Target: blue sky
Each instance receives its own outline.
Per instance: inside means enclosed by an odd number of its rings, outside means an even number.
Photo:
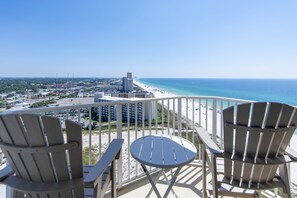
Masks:
[[[206,0],[152,0],[134,1],[126,0],[110,1],[90,0],[85,1],[67,0],[52,0],[48,1],[28,0],[2,0],[0,4],[0,76],[5,77],[62,77],[68,76],[81,77],[122,77],[128,71],[139,77],[228,78],[297,78],[297,1],[261,0]]]

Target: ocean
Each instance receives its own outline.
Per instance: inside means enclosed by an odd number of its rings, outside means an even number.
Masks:
[[[297,106],[297,79],[195,79],[167,78],[142,78],[137,80],[147,85],[152,86],[177,95],[191,96],[195,96],[199,95],[204,96],[215,96],[233,98],[250,100],[259,101],[280,102],[289,104]]]

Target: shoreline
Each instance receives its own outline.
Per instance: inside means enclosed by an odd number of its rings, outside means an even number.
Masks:
[[[136,80],[132,83],[134,83],[141,88],[146,91],[153,93],[154,97],[156,98],[160,98],[160,99],[168,97],[177,97],[178,95],[173,94],[166,91],[152,86],[146,85]],[[182,116],[186,117],[187,113],[187,109],[189,114],[190,111],[190,115],[192,115],[191,111],[192,112],[195,112],[194,119],[194,121],[198,123],[197,120],[199,119],[199,115],[197,115],[195,106],[196,107],[200,108],[195,101],[193,106],[192,102],[188,103],[187,102],[183,100],[181,105],[188,108],[182,108]],[[201,127],[205,128],[206,124],[206,110],[208,110],[208,117],[211,116],[212,118],[212,113],[213,113],[212,109],[209,105],[206,109],[206,105],[201,104],[201,124],[200,122]],[[290,166],[291,180],[295,183],[297,183],[297,176],[293,176],[295,175],[293,173],[297,172],[297,164],[291,162]],[[292,138],[291,139],[290,145],[296,152],[297,150],[297,134],[293,134]],[[210,129],[212,128],[212,121],[210,118],[207,123],[207,128]],[[217,119],[219,125],[221,121],[221,117],[220,113],[217,113]],[[219,138],[221,133],[221,132],[217,130],[216,134]],[[169,105],[169,110],[173,109],[173,104]],[[193,121],[191,116],[187,118],[191,120],[191,123]],[[209,130],[207,131],[211,134]],[[166,102],[165,105],[167,107]]]
[[[206,116],[208,117],[212,117],[213,111],[212,106],[208,105],[207,107],[202,101],[199,105],[199,102],[195,101],[194,100],[194,105],[192,99],[188,99],[188,100],[183,99],[181,103],[182,107],[182,111],[181,113],[184,118],[189,118],[187,119],[191,121],[189,123],[193,123],[193,118],[196,123],[199,123],[201,127],[207,128],[209,133],[211,133],[210,129],[212,129],[212,120],[208,119],[206,123]],[[155,98],[159,98],[178,97],[179,95],[174,94],[164,90],[151,86],[147,85],[136,80],[136,81],[132,82],[134,83],[139,87],[145,91],[151,92],[154,96]],[[172,101],[169,105],[169,110],[178,109],[177,103],[175,103],[175,107],[173,107]],[[218,113],[217,116],[218,124],[220,124],[220,113]],[[164,101],[164,107],[168,107],[167,101]],[[216,135],[220,137],[220,132]],[[198,122],[200,119],[201,123]],[[194,117],[193,115],[194,112]]]
[[[177,97],[177,95],[172,93],[170,93],[164,90],[151,86],[144,84],[134,79],[133,82],[136,85],[143,90],[146,91],[153,93],[154,97],[157,98],[176,97]]]

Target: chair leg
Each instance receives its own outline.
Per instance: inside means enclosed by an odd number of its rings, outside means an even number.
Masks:
[[[211,165],[212,171],[212,177],[213,181],[212,179],[213,185],[212,184],[213,188],[213,196],[214,198],[218,198],[218,190],[217,186],[218,188],[217,182],[218,184],[217,179],[217,170],[216,163],[216,159],[213,155],[211,156],[212,160],[212,167]]]
[[[203,188],[203,198],[207,198],[206,185],[206,156],[207,154],[205,150],[205,146],[203,144],[202,147],[202,175],[203,179],[202,180],[203,184],[202,182]]]
[[[93,190],[93,197],[95,198],[99,198],[102,196],[100,194],[102,193],[98,192],[98,183]]]
[[[279,173],[281,178],[285,185],[285,187],[283,189],[284,193],[286,193],[287,197],[291,198],[290,184],[288,170],[287,164],[283,164],[279,166]]]
[[[11,192],[10,197],[13,198],[24,198],[24,193],[17,191],[13,189],[11,189],[10,194]]]
[[[111,196],[112,198],[116,198],[116,174],[115,165],[115,161],[113,160],[111,164]]]
[[[256,191],[258,195],[257,197],[261,198],[262,197],[261,192],[261,190],[256,190]]]

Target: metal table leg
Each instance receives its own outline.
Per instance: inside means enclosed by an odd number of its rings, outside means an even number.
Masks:
[[[165,173],[164,168],[163,171],[163,175],[168,185],[170,184],[170,182]],[[174,191],[172,187],[171,190],[174,195],[174,197],[177,197],[176,193]],[[172,169],[170,170],[171,174],[171,178],[173,178],[173,174]]]
[[[171,190],[175,197],[177,196],[172,188],[182,167],[178,167],[174,174],[172,176],[171,180],[169,181],[164,171],[164,169],[161,169],[161,170],[158,174],[154,182],[146,167],[144,164],[141,164],[142,167],[150,182],[152,186],[152,187],[149,192],[147,196],[146,196],[147,198],[151,195],[152,191],[153,190],[154,190],[158,198],[160,198],[162,197],[159,192],[157,188],[156,189],[156,185],[162,173],[168,185],[167,189],[163,197],[166,198]]]
[[[161,196],[157,188],[156,187],[156,186],[149,173],[145,165],[141,164],[142,167],[150,182],[152,186],[152,187],[156,194],[158,198],[161,198]]]
[[[182,167],[178,167],[173,176],[167,189],[163,197],[166,198],[168,196],[169,192],[172,188],[177,178],[177,176],[180,171]]]
[[[156,185],[159,180],[159,178],[160,178],[163,171],[163,169],[161,169],[158,174],[156,178],[155,179],[154,184]],[[146,197],[146,198],[150,198],[149,197],[151,194],[153,190],[153,189],[152,187]]]

